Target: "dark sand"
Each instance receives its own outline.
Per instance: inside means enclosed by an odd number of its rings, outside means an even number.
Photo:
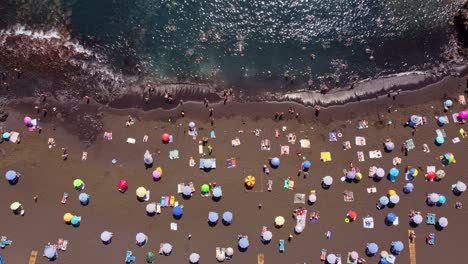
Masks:
[[[137,258],[136,263],[144,263],[146,251],[157,252],[161,242],[169,242],[175,247],[170,257],[157,255],[155,263],[187,263],[191,251],[201,254],[201,263],[215,263],[215,247],[234,247],[236,252],[230,263],[256,263],[257,253],[264,253],[266,263],[319,263],[321,248],[343,255],[343,264],[348,251],[356,250],[363,256],[367,242],[376,242],[382,250],[389,250],[391,241],[402,240],[406,248],[397,259],[397,263],[410,263],[407,239],[409,209],[421,211],[424,217],[429,211],[448,218],[450,225],[441,232],[424,223],[415,229],[418,263],[461,263],[464,258],[464,223],[468,216],[466,209],[456,210],[453,205],[457,199],[467,204],[467,193],[456,198],[449,187],[458,180],[466,180],[467,138],[455,145],[450,140],[458,135],[459,125],[452,122],[444,127],[448,137],[445,144],[439,147],[434,146],[436,123],[432,117],[443,112],[442,101],[448,97],[453,99],[463,92],[464,79],[450,78],[423,90],[402,94],[394,101],[388,97],[323,110],[317,119],[311,109],[293,105],[302,112],[299,120],[288,115],[288,103],[231,103],[215,106],[215,129],[217,138],[210,140],[214,147],[213,157],[217,158],[217,169],[207,173],[198,169],[198,140],[210,133],[208,109],[197,103],[183,104],[187,117],[175,120],[181,108],[169,111],[112,110],[84,104],[76,106],[80,116],[102,114],[104,130],[113,132],[113,141],[102,140],[102,131],[96,132],[84,123],[78,123],[70,116],[63,116],[63,122],[51,113],[42,121],[43,133],[28,132],[22,123],[23,115],[36,116],[30,104],[14,104],[5,127],[22,133],[22,144],[1,143],[1,173],[11,168],[23,174],[18,184],[11,187],[3,178],[0,188],[2,234],[13,240],[13,244],[0,252],[7,263],[27,263],[31,250],[38,250],[41,256],[45,245],[62,237],[69,240],[68,251],[59,253],[58,263],[123,263],[126,249],[132,250]],[[428,164],[442,168],[438,157],[448,151],[454,152],[458,162],[444,168],[448,176],[440,182],[424,182],[423,172],[415,181],[415,192],[403,195],[402,189],[406,182],[401,175],[394,184],[385,179],[378,183],[367,177],[368,166],[382,166],[387,172],[392,166],[391,161],[394,156],[403,157],[402,170],[408,165],[425,168]],[[296,176],[301,159],[294,154],[300,143],[291,146],[291,155],[281,157],[281,166],[268,176],[262,174],[262,166],[269,157],[280,156],[280,144],[287,144],[287,137],[274,138],[274,130],[287,125],[287,132],[295,132],[298,140],[305,137],[311,140],[312,149],[302,149],[302,153],[313,163],[308,179]],[[290,213],[301,204],[293,204],[294,193],[308,193],[313,189],[317,191],[318,201],[313,205],[304,205],[309,211],[318,210],[321,216],[319,224],[308,223],[303,233],[294,237],[283,254],[278,252],[278,239],[286,239],[296,224]],[[174,195],[184,207],[184,216],[179,220],[173,220],[171,209],[163,208],[161,216],[147,217],[145,210],[146,202],[138,202],[134,191],[139,185],[151,190],[151,201],[159,202],[161,195]],[[406,157],[400,152],[401,142],[411,137],[411,130],[401,126],[412,113],[428,116],[430,123],[418,129],[414,137],[416,148]],[[365,173],[359,184],[340,182],[342,171],[351,159]],[[374,203],[390,189],[396,189],[402,201],[395,208],[378,211]],[[227,210],[234,212],[233,225],[210,227],[207,222],[208,211],[215,211],[221,214]],[[146,148],[155,154],[155,165],[163,168],[163,178],[155,183],[142,161]],[[212,181],[223,187],[223,198],[218,202],[200,196],[200,185]],[[368,150],[381,149],[384,138],[392,138],[397,145],[393,153],[383,153],[383,159],[370,160]],[[72,184],[73,178],[82,178],[86,184],[85,192],[91,195],[91,203],[85,207],[79,204],[78,195]],[[184,200],[176,191],[176,183],[194,181],[197,191],[190,200]],[[425,194],[435,191],[447,197],[447,204],[438,208],[425,205]],[[67,211],[82,216],[81,227],[75,228],[64,223],[63,216]],[[247,234],[250,240],[250,248],[243,254],[237,250],[237,234]],[[20,201],[26,209],[26,216],[14,216],[8,208],[12,201]],[[273,241],[266,246],[260,242],[260,231],[265,224],[273,233]],[[189,121],[196,121],[200,136],[195,141],[184,132]],[[385,214],[396,212],[400,219],[400,225],[388,227],[384,223]],[[257,185],[249,192],[244,188],[243,177],[250,174],[257,176]],[[149,235],[149,243],[140,249],[134,244],[137,231]],[[111,245],[102,245],[99,236],[104,229],[115,233]],[[361,216],[372,215],[375,221],[375,229],[363,229]],[[335,183],[328,191],[319,186],[324,175],[332,175]],[[340,130],[344,137],[337,142],[328,142],[328,132],[332,130]],[[348,209],[357,210],[357,222],[345,224],[344,219]],[[163,131],[174,135],[174,144],[163,145],[159,139]],[[80,141],[83,131],[99,133],[95,142]],[[117,191],[117,182],[121,179],[128,179],[129,189],[124,195]],[[282,189],[282,183],[289,176],[297,182],[294,191]],[[286,225],[278,230],[272,225],[276,215],[286,216]],[[354,191],[355,202],[345,204],[342,194],[344,190]],[[353,144],[355,135],[366,136],[368,146],[358,147]],[[224,160],[231,157],[237,157],[238,168],[228,169],[224,165]],[[260,141],[268,137],[272,143],[271,151],[260,151]],[[333,161],[324,163],[319,160],[321,151],[331,151]],[[436,233],[436,246],[427,246],[424,238],[431,232]],[[123,125],[128,113],[138,119],[134,126],[127,128]],[[370,128],[357,131],[357,120],[364,118],[369,121]],[[180,160],[169,160],[168,151],[176,148],[180,150]],[[61,161],[60,147],[67,147],[70,152],[69,161]],[[274,121],[272,117],[275,111],[285,111],[285,121]],[[344,152],[341,146],[342,140],[351,140],[353,148]],[[357,162],[357,150],[365,151],[366,162]],[[52,149],[47,148],[48,137],[54,137],[58,145]],[[242,144],[238,147],[231,147],[231,140],[238,135]],[[64,191],[71,195],[66,206],[60,203]],[[191,155],[197,160],[197,166],[191,169],[187,162]],[[266,192],[267,179],[273,179],[273,192]],[[137,138],[137,145],[125,144],[126,137]],[[377,186],[377,194],[367,194],[366,187]],[[424,153],[421,147],[424,142],[431,147],[431,153]],[[81,161],[81,151],[88,151],[88,161]],[[179,224],[176,232],[169,229],[171,221]],[[259,138],[249,131],[258,128],[262,130]],[[450,111],[461,111],[462,107],[456,102]],[[326,240],[324,232],[332,230],[332,240]],[[150,135],[148,143],[141,143],[144,134]],[[367,259],[367,263],[378,263],[376,256]],[[37,263],[48,263],[44,257],[38,257]],[[386,127],[387,120],[392,120],[395,126]],[[389,105],[393,105],[391,115],[386,111]],[[118,160],[117,166],[110,163],[114,157]],[[38,203],[34,203],[33,195],[39,195]],[[260,211],[256,206],[260,201],[264,205]],[[192,234],[192,240],[187,239],[188,232]]]

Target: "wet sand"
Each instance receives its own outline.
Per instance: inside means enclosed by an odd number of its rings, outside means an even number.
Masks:
[[[402,240],[406,249],[397,258],[397,263],[409,263],[407,232],[410,227],[408,214],[410,209],[421,211],[424,217],[429,211],[448,218],[450,225],[441,232],[424,223],[415,229],[417,257],[419,263],[446,263],[464,259],[463,233],[466,209],[454,210],[455,201],[467,202],[466,193],[456,198],[449,187],[458,180],[465,181],[467,138],[455,145],[450,140],[458,135],[460,126],[452,122],[444,127],[448,136],[445,144],[439,147],[434,145],[436,123],[433,116],[443,112],[442,101],[448,97],[453,99],[463,92],[464,79],[453,78],[435,86],[398,96],[395,102],[388,97],[323,110],[316,118],[312,109],[289,103],[232,103],[216,105],[214,110],[216,139],[211,139],[218,168],[207,173],[198,169],[198,140],[210,133],[208,109],[197,103],[187,103],[175,110],[142,112],[136,109],[114,110],[96,105],[78,104],[73,114],[62,113],[57,119],[52,111],[42,122],[43,133],[28,132],[22,123],[23,115],[37,116],[31,104],[14,104],[5,127],[22,133],[22,144],[4,143],[0,145],[2,153],[1,172],[11,169],[19,171],[22,175],[17,185],[11,187],[4,179],[0,185],[1,213],[4,217],[2,234],[13,240],[13,244],[0,252],[7,263],[26,263],[31,250],[38,250],[41,256],[45,245],[62,237],[69,240],[68,251],[59,253],[58,263],[123,263],[126,249],[132,250],[137,258],[136,263],[143,263],[147,251],[157,252],[161,242],[170,242],[175,248],[170,256],[157,255],[155,263],[187,263],[191,251],[201,254],[201,263],[215,263],[215,247],[234,247],[236,252],[230,263],[255,263],[258,253],[264,253],[266,263],[319,263],[321,248],[346,256],[347,252],[355,250],[363,256],[367,242],[376,242],[382,250],[390,250],[391,241]],[[394,184],[385,179],[377,183],[367,177],[367,169],[373,165],[389,170],[394,156],[403,158],[400,171],[408,165],[425,168],[430,164],[442,169],[439,156],[448,151],[453,152],[458,162],[445,167],[447,177],[440,182],[425,182],[423,175],[416,177],[414,193],[403,194],[402,189],[406,182],[401,175]],[[184,207],[184,216],[179,220],[173,220],[171,208],[163,208],[161,216],[147,217],[145,210],[146,202],[137,201],[134,190],[141,185],[152,191],[150,201],[158,202],[161,196],[174,196]],[[319,224],[307,223],[304,232],[285,244],[285,253],[278,253],[278,239],[286,240],[296,224],[290,212],[300,206],[321,212]],[[284,133],[276,139],[273,131],[287,125],[287,132],[296,133],[297,139],[310,138],[312,148],[300,150],[313,163],[308,178],[296,177],[302,159],[293,153],[301,146],[288,144]],[[428,116],[429,124],[419,128],[414,137],[416,148],[406,157],[400,152],[401,142],[412,137],[410,128],[403,128],[403,124],[412,113]],[[280,156],[280,145],[291,145],[291,155],[281,157],[281,166],[269,175],[262,174],[262,167],[269,157]],[[402,201],[393,209],[376,210],[375,202],[390,189],[395,189]],[[207,222],[208,211],[221,213],[228,210],[234,213],[233,225],[210,227]],[[146,148],[154,153],[155,166],[163,167],[163,178],[157,182],[153,181],[150,170],[145,169],[142,158]],[[200,196],[200,185],[214,181],[223,188],[223,198],[218,202]],[[364,179],[358,184],[339,181],[350,160],[364,172]],[[381,149],[384,138],[390,138],[397,144],[393,153],[383,153],[383,159],[369,160],[368,150]],[[86,184],[85,192],[92,196],[89,206],[81,206],[72,184],[74,178],[81,178]],[[307,193],[316,189],[318,199],[314,205],[293,204],[294,193]],[[435,192],[447,196],[447,203],[439,208],[425,205],[425,194]],[[196,191],[191,199],[185,200],[176,191],[177,182],[195,183]],[[62,216],[67,212],[82,216],[82,224],[76,228],[65,224]],[[250,247],[245,253],[237,251],[237,234],[249,235]],[[14,216],[9,209],[9,203],[20,200],[26,211],[25,216]],[[272,242],[265,246],[260,240],[261,226],[267,226],[273,233]],[[184,132],[189,121],[197,122],[199,136],[195,141]],[[389,212],[395,212],[400,218],[399,226],[385,226],[384,219]],[[248,192],[243,185],[243,178],[250,174],[257,176],[257,185]],[[136,232],[144,232],[149,238],[147,246],[140,248],[134,244]],[[99,236],[104,229],[115,233],[111,245],[102,245]],[[319,186],[324,175],[332,175],[335,183],[328,191]],[[349,208],[358,212],[358,221],[346,225],[344,219]],[[375,229],[363,229],[362,218],[367,215],[374,216]],[[125,178],[129,183],[129,189],[124,195],[117,191],[117,181]],[[338,129],[344,136],[337,142],[328,142],[328,132]],[[174,136],[174,143],[163,145],[159,139],[164,131]],[[279,230],[272,223],[276,215],[285,216],[286,224]],[[86,115],[102,120],[103,131],[99,131],[100,125],[88,126]],[[271,151],[260,151],[260,141],[263,137],[271,140]],[[343,190],[354,191],[355,201],[350,203],[343,202]],[[281,188],[286,177],[295,179],[294,191]],[[331,151],[333,161],[324,163],[319,160],[321,151]],[[431,232],[436,233],[436,246],[427,246],[424,238]],[[367,146],[354,146],[354,136],[366,136]],[[225,168],[225,159],[237,157],[237,168]],[[299,119],[289,116],[287,110],[291,105],[301,112]],[[369,120],[369,129],[356,129],[359,118]],[[180,149],[180,160],[170,160],[168,151]],[[128,128],[124,126],[128,114],[137,119],[136,124]],[[61,161],[61,147],[69,148],[69,160]],[[341,143],[344,139],[352,141],[352,149],[343,151]],[[283,121],[272,120],[276,111],[286,112]],[[364,151],[367,161],[358,163],[356,151]],[[113,131],[113,141],[103,140],[102,132]],[[85,132],[97,134],[96,140],[83,141]],[[58,146],[47,149],[48,137],[54,137]],[[66,205],[60,203],[63,192],[68,192],[70,196]],[[241,146],[231,147],[231,139],[240,137]],[[377,186],[378,193],[368,195],[366,187]],[[190,168],[187,161],[192,155],[197,162],[196,167]],[[266,192],[266,182],[273,179],[273,192]],[[421,147],[424,142],[431,147],[431,153],[424,153]],[[127,137],[137,138],[136,145],[124,143]],[[171,221],[178,223],[178,232],[169,230]],[[88,151],[88,160],[81,161],[81,151]],[[324,232],[332,230],[332,240],[326,240]],[[457,112],[463,107],[456,103],[450,111]],[[366,259],[368,263],[378,263],[377,256]],[[261,128],[260,138],[249,131]],[[177,118],[182,107],[186,113],[185,118]],[[149,135],[149,143],[142,143],[142,136]],[[45,258],[39,257],[37,263],[48,263]],[[33,200],[33,195],[40,195],[37,204]],[[115,166],[111,162],[113,157],[119,161]],[[392,120],[394,125],[386,126],[388,120]],[[257,208],[258,203],[264,204],[262,209]],[[386,112],[391,104],[392,113]],[[192,240],[186,239],[191,232]]]

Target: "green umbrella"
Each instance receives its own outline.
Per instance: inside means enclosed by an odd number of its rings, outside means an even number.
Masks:
[[[203,184],[201,187],[201,191],[205,193],[209,192],[210,188],[208,184]]]
[[[21,206],[22,205],[18,202],[14,202],[10,205],[10,209],[14,211],[18,210]]]
[[[154,253],[152,252],[147,252],[146,257],[147,264],[148,263],[153,263],[155,256],[154,258]]]
[[[75,179],[73,182],[74,187],[77,188],[81,187],[83,185],[83,181],[80,179]]]

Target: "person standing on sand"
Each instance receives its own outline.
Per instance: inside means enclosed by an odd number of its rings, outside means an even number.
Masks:
[[[68,153],[67,148],[62,148],[62,158],[64,161],[68,159]]]
[[[89,104],[90,102],[90,97],[86,95],[84,98],[86,100],[86,104]]]
[[[213,116],[214,108],[210,108],[209,111],[209,116],[212,117]]]

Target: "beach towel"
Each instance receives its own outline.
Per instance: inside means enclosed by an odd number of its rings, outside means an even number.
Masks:
[[[194,130],[190,130],[187,132],[189,136],[191,136],[195,138],[197,135],[198,134],[196,128],[192,129]]]
[[[210,133],[210,138],[216,138],[216,135],[214,130],[213,129]]]
[[[329,141],[332,142],[336,142],[337,140],[337,136],[335,132],[329,132]]]
[[[148,135],[144,135],[143,140],[142,138],[143,143],[147,143],[148,141],[149,136]]]
[[[460,138],[458,137],[456,137],[452,139],[452,142],[455,144],[460,142]]]
[[[287,146],[281,146],[281,155],[289,155],[290,150],[289,146],[285,145]]]
[[[369,168],[368,177],[373,178],[375,176],[377,169],[377,167],[376,166],[372,166]]]
[[[273,181],[272,180],[268,180],[267,186],[267,190],[271,192],[272,190]]]
[[[329,152],[321,152],[320,155],[320,160],[324,162],[327,162],[332,160],[331,155],[331,153]]]
[[[156,208],[156,213],[159,214],[161,213],[161,204],[159,203],[157,203]]]
[[[288,187],[289,190],[293,190],[294,188],[295,182],[293,180],[289,180]]]
[[[400,164],[401,164],[402,160],[402,159],[398,157],[394,157],[396,158],[393,158],[392,162],[394,166],[396,166]]]
[[[465,95],[464,97],[464,95],[459,95],[458,98],[458,102],[462,105],[466,105]]]
[[[178,229],[178,227],[177,223],[171,222],[170,225],[170,230],[175,231],[179,230]]]
[[[310,141],[309,139],[301,139],[300,142],[301,148],[311,148]]]
[[[132,138],[127,138],[126,142],[130,144],[135,144],[136,143],[136,139]]]
[[[295,204],[300,203],[304,204],[305,202],[305,194],[301,193],[296,193],[294,196],[294,200],[293,200]]]
[[[413,139],[408,139],[407,141],[406,139],[406,143],[407,145],[408,151],[412,150],[416,147],[415,146]]]
[[[460,127],[459,132],[463,139],[464,138],[466,137],[466,132],[462,127],[461,129]]]
[[[83,152],[82,155],[82,161],[88,160],[87,159],[88,152],[87,154],[87,152]]]
[[[268,139],[265,139],[261,140],[261,150],[270,150],[270,140]]]
[[[112,132],[104,132],[104,139],[108,140],[112,140]]]
[[[359,163],[360,162],[364,162],[365,160],[364,153],[362,151],[358,151],[357,154]]]
[[[345,150],[351,149],[351,145],[350,141],[346,141],[342,143],[344,151]]]
[[[344,191],[343,196],[345,202],[353,202],[354,200],[354,195],[352,191]]]
[[[355,138],[355,142],[356,146],[364,146],[366,145],[366,141],[365,137],[362,137],[358,136],[356,137]]]
[[[234,158],[230,158],[232,159],[228,159],[227,158],[226,163],[227,168],[235,168],[237,164],[236,163],[236,159]]]
[[[427,166],[426,169],[426,173],[434,172],[435,174],[436,170],[436,167],[434,166]]]
[[[361,120],[359,121],[358,122],[358,129],[363,129],[368,128],[368,122],[365,120]]]
[[[179,183],[177,186],[177,193],[180,193],[178,194],[182,193],[182,191],[185,186],[185,184],[183,183]]]
[[[241,144],[240,139],[238,138],[234,138],[236,139],[231,140],[231,143],[233,147],[238,146]]]
[[[13,143],[19,143],[20,141],[20,133],[13,131],[12,132],[11,130],[10,135],[9,141]]]
[[[371,229],[374,228],[374,219],[371,217],[367,217],[363,218],[363,227],[367,229]]]
[[[175,149],[177,150],[173,150],[169,152],[169,157],[172,161],[173,160],[179,159],[179,150]]]
[[[288,189],[289,187],[289,180],[284,180],[284,184],[283,188]]]
[[[209,159],[200,159],[199,166],[200,169],[205,169],[204,164],[204,163],[206,160],[210,160],[212,163],[211,169],[215,169],[216,167],[216,160],[215,158],[211,158]]]
[[[440,137],[447,137],[446,133],[444,129],[436,129],[436,131],[435,131],[437,136]]]
[[[399,224],[399,219],[398,215],[395,219],[395,221],[393,223],[394,226],[398,226]]]
[[[376,193],[377,192],[377,188],[375,186],[371,186],[373,187],[367,188],[367,193]]]
[[[166,202],[165,197],[165,196],[161,196],[161,200],[160,204],[161,206],[165,206],[165,202],[166,204],[165,200]]]
[[[380,150],[372,150],[374,151],[369,151],[369,158],[371,159],[375,159],[382,158],[382,154]]]

